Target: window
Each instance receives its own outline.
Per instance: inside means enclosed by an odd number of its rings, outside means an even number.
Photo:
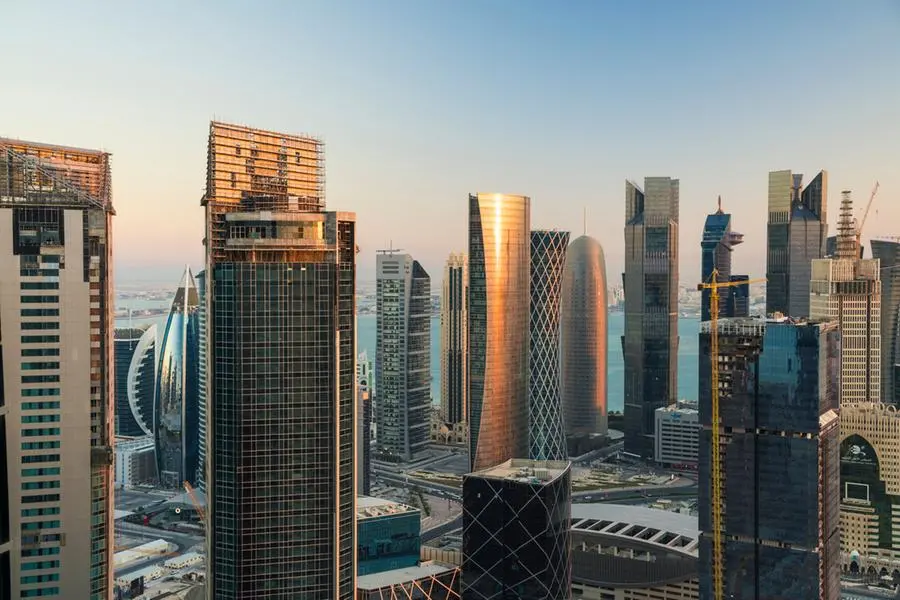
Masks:
[[[59,308],[24,308],[20,310],[20,315],[23,317],[30,317],[53,316],[59,316]]]
[[[60,394],[60,389],[56,388],[37,388],[35,389],[25,389],[21,390],[21,395],[24,397],[57,396],[61,395]]]
[[[21,375],[21,383],[25,384],[34,383],[56,383],[60,382],[60,376],[57,374],[50,375]]]
[[[60,401],[46,401],[44,402],[23,402],[21,406],[22,410],[52,410],[60,408]]]
[[[38,508],[22,509],[21,512],[22,517],[46,516],[51,515],[60,515],[60,507],[45,507],[43,508]]]
[[[21,488],[23,490],[53,489],[56,489],[60,487],[60,483],[57,479],[52,481],[23,482]]]
[[[59,295],[23,295],[20,299],[23,304],[32,303],[59,303]]]
[[[40,370],[55,369],[59,369],[59,362],[26,362],[21,365],[22,370]]]
[[[61,430],[57,427],[55,428],[49,428],[27,429],[23,429],[21,433],[24,437],[29,437],[51,435],[59,435]]]
[[[60,454],[42,454],[40,455],[26,455],[22,456],[22,463],[27,464],[31,463],[52,462],[56,462],[60,460]]]
[[[59,322],[21,322],[21,330],[59,330]]]
[[[22,563],[21,570],[26,571],[31,570],[54,569],[58,569],[61,563],[57,560],[51,560],[49,561],[42,561],[26,563]]]
[[[58,343],[60,339],[58,335],[22,335],[21,338],[21,344],[36,343]]]
[[[20,284],[20,290],[59,290],[59,281],[22,281]]]
[[[23,424],[37,423],[56,422],[60,422],[60,415],[56,414],[45,414],[43,415],[24,415],[20,418]]]
[[[60,352],[59,348],[23,348],[21,351],[21,356],[26,357],[55,356],[59,356]]]
[[[42,588],[26,590],[22,590],[20,593],[20,597],[24,598],[33,597],[42,597],[55,596],[59,594],[59,587],[49,587],[45,588]]]
[[[41,442],[24,442],[20,445],[22,450],[35,450],[52,449],[56,449],[60,448],[60,441],[43,441]]]
[[[38,495],[21,496],[21,500],[23,504],[28,503],[58,502],[60,499],[60,494],[42,494]],[[25,554],[23,550],[23,556],[33,556],[44,555],[42,554]],[[48,552],[45,554],[55,554],[59,552]]]

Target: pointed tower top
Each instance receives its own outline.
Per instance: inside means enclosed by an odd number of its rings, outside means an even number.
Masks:
[[[837,242],[835,256],[837,258],[848,258],[853,259],[858,258],[856,243],[856,229],[852,213],[852,203],[850,191],[843,191],[841,200],[840,213],[838,224]]]
[[[723,214],[722,207],[722,202],[721,195],[718,195],[718,202],[717,200],[718,206],[717,213],[715,214]]]

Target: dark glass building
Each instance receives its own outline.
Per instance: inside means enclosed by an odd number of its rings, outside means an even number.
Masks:
[[[832,600],[839,599],[840,547],[839,522],[840,484],[839,426],[838,417],[840,362],[840,340],[837,324],[749,319],[726,319],[719,321],[719,386],[722,494],[723,498],[722,565],[724,598],[820,598]],[[700,598],[713,598],[713,530],[711,490],[711,322],[701,326],[699,381],[701,433],[699,476],[700,540]]]
[[[198,421],[198,447],[196,485],[205,495],[206,491],[206,451],[207,397],[207,341],[206,272],[201,270],[195,277],[199,297],[198,322]]]
[[[715,213],[708,215],[705,223],[701,245],[701,282],[711,282],[713,270],[717,271],[717,282],[729,282],[745,280],[732,275],[732,253],[735,246],[743,242],[743,235],[731,230],[731,214],[723,212],[721,205],[721,196],[718,200],[718,209]],[[725,288],[719,292],[719,317],[742,317],[749,316],[748,309],[749,284],[745,286]],[[701,321],[710,321],[710,289],[704,288],[701,292]],[[743,311],[735,314],[736,309]]]
[[[208,559],[207,594],[217,600],[298,598],[352,600],[356,570],[355,492],[356,466],[355,431],[356,416],[355,217],[352,213],[324,212],[324,144],[316,139],[215,122],[210,125],[207,191],[205,195],[208,305],[207,534]]]
[[[185,480],[196,486],[199,450],[199,295],[190,269],[186,268],[174,298],[164,333],[160,342],[156,395],[155,430],[157,466],[160,485],[170,488],[180,488]]]
[[[826,251],[827,227],[827,172],[821,170],[806,187],[802,188],[803,175],[784,170],[769,172],[767,243],[767,280],[766,311],[768,315],[778,312],[796,318],[804,318],[810,315],[810,300],[811,260],[823,258]]]
[[[569,241],[569,232],[550,230],[531,231],[530,385],[529,392],[530,458],[537,460],[565,460],[567,456],[560,392],[560,316],[562,282],[567,248]]]
[[[359,496],[357,500],[357,523],[358,575],[368,575],[418,565],[420,557],[421,514],[419,510],[402,504],[378,498]]]
[[[156,389],[156,340],[157,330],[155,324],[142,328],[116,328],[114,341],[115,355],[115,395],[116,399],[115,430],[117,436],[133,437],[151,435],[154,429],[154,401]]]
[[[873,257],[880,260],[881,276],[881,358],[882,362],[881,373],[881,389],[883,402],[900,407],[900,239],[885,240],[871,240]]]
[[[631,182],[626,182],[625,269],[623,280],[625,299],[625,319],[622,340],[624,367],[624,415],[625,451],[651,460],[654,454],[655,410],[677,401],[678,295],[679,270],[678,265],[679,181],[668,177],[650,177],[645,179],[645,192]]]
[[[467,359],[468,295],[468,259],[466,253],[451,253],[444,267],[441,302],[441,411],[443,419],[450,424],[463,423],[467,422],[468,404],[468,363]]]
[[[571,550],[571,484],[570,463],[561,461],[537,461],[514,459],[485,470],[463,476],[463,493],[462,596],[467,600],[570,600],[572,579]]]

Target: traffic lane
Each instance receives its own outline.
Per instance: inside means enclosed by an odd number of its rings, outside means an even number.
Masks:
[[[201,543],[205,541],[204,537],[175,531],[153,528],[122,521],[117,521],[114,527],[115,531],[119,531],[130,534],[136,534],[148,538],[157,539],[161,539],[177,545],[186,549]]]

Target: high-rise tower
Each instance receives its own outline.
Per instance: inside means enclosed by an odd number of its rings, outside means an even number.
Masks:
[[[492,467],[509,459],[528,455],[529,324],[530,314],[530,203],[529,197],[487,193],[469,195],[469,284],[468,307],[469,401],[469,435],[470,457],[473,471]]]
[[[116,400],[115,423],[115,432],[117,436],[138,436],[151,435],[154,427],[154,402],[156,382],[156,346],[157,328],[153,323],[150,327],[138,328],[116,328],[114,344],[115,348],[115,396]]]
[[[295,598],[353,599],[355,592],[356,554],[355,511],[355,356],[355,216],[351,213],[324,211],[324,145],[318,140],[215,122],[210,124],[207,184],[205,197],[207,270],[207,494],[208,595],[217,600]]]
[[[882,358],[881,375],[881,389],[883,402],[900,408],[900,238],[892,239],[875,239],[871,241],[873,258],[879,259],[882,285],[881,304],[881,354]]]
[[[543,230],[531,231],[530,377],[529,400],[530,459],[538,460],[566,460],[567,456],[560,392],[560,306],[564,265],[570,232]]]
[[[710,283],[713,271],[717,271],[717,282],[721,283],[749,279],[745,276],[732,276],[732,253],[735,246],[743,242],[743,235],[731,230],[731,214],[723,212],[719,196],[717,211],[707,216],[701,243],[702,262],[701,281]],[[748,303],[739,301],[748,295],[749,285],[725,288],[720,294],[718,312],[720,318],[748,316]],[[710,321],[710,289],[704,288],[701,292],[701,321]]]
[[[794,174],[789,170],[769,172],[767,243],[767,281],[766,314],[778,312],[796,318],[808,317],[810,313],[809,299],[811,274],[811,261],[822,258],[826,251],[827,229],[827,173],[821,170],[806,187],[802,188],[803,174]]]
[[[375,407],[377,434],[376,443],[378,459],[390,462],[408,462],[417,458],[429,447],[430,411],[430,292],[431,288],[430,277],[423,267],[408,254],[398,254],[393,251],[383,251],[377,255],[377,307],[375,379],[378,398]]]
[[[837,320],[841,331],[841,388],[840,399],[842,405],[860,402],[881,402],[881,288],[879,259],[859,259],[850,193],[846,191],[842,193],[841,209],[835,258],[813,260],[810,296],[810,311],[812,319]]]
[[[467,421],[468,401],[467,339],[468,313],[467,301],[468,295],[468,259],[465,253],[452,253],[445,264],[442,287],[441,308],[441,406],[443,419],[449,423],[453,424]]]
[[[0,437],[0,598],[48,597],[66,599],[106,600],[112,596],[114,393],[111,220],[110,155],[104,152],[0,138]]]
[[[625,271],[623,278],[625,297],[625,320],[622,340],[624,360],[624,408],[625,450],[648,459],[654,457],[655,410],[677,401],[678,301],[678,253],[679,181],[668,177],[650,177],[645,179],[645,192],[631,182],[626,182]]]
[[[199,306],[197,322],[198,338],[198,382],[197,387],[198,409],[198,441],[196,487],[206,494],[206,463],[207,407],[207,323],[206,300],[206,271],[202,270],[195,277],[199,301]]]
[[[606,435],[607,430],[607,337],[608,314],[606,273],[604,253],[600,243],[592,237],[585,235],[574,240],[567,249],[562,283],[560,317],[560,390],[565,430],[573,456],[581,453],[575,448],[578,440],[596,434]]]

